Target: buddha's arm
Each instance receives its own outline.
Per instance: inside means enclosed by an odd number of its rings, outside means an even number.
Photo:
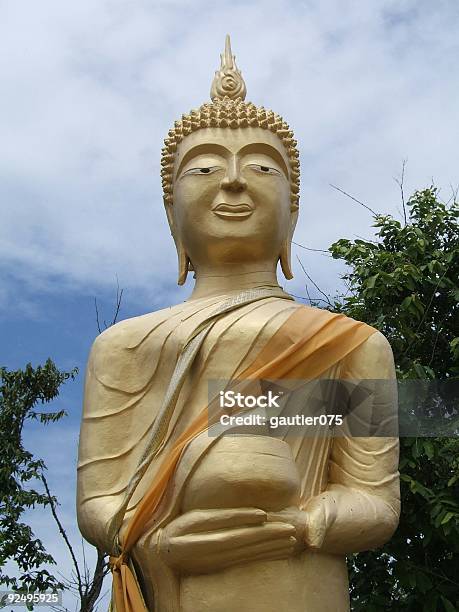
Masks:
[[[78,525],[81,533],[85,539],[99,549],[109,553],[113,553],[113,543],[107,538],[109,525],[112,517],[116,511],[117,507],[110,505],[110,501],[105,498],[98,498],[82,503],[77,503],[77,515]]]
[[[101,360],[108,360],[110,355],[111,334],[108,330],[97,338],[92,348],[86,371],[83,413],[79,443],[79,455],[77,481],[77,519],[80,530],[85,539],[98,548],[107,552],[112,552],[113,542],[109,541],[108,534],[108,527],[110,520],[116,511],[119,503],[118,496],[107,495],[106,484],[112,480],[116,483],[116,465],[112,466],[110,461],[103,460],[104,450],[114,432],[110,424],[104,423],[104,419],[93,419],[94,413],[105,409],[110,403],[110,397],[95,376],[95,366]],[[112,452],[117,452],[115,447]]]
[[[304,509],[308,514],[307,541],[308,545],[331,553],[340,554],[370,549],[382,545],[390,538],[398,524],[400,505],[398,463],[399,449],[398,438],[376,437],[367,438],[357,437],[336,437],[333,442],[329,465],[328,486],[324,492],[308,501]],[[391,348],[383,335],[378,332],[372,336],[349,357],[345,365],[347,378],[358,379],[395,379],[395,372]],[[396,402],[396,385],[384,385],[380,392],[387,396],[378,399],[387,404]]]

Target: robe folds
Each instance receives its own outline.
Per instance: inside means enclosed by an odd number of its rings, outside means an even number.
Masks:
[[[112,609],[118,612],[182,612],[181,593],[195,589],[165,565],[157,552],[157,539],[163,527],[180,514],[183,493],[193,473],[220,438],[208,434],[208,380],[352,378],[354,373],[348,359],[376,333],[375,329],[346,317],[296,303],[278,289],[263,291],[258,298],[238,300],[239,294],[197,299],[153,313],[121,322],[100,335],[94,344],[88,364],[79,449],[77,507],[80,529],[87,540],[110,554],[114,582]],[[371,536],[372,527],[389,515],[388,535],[397,525],[399,509],[398,474],[398,440],[394,438],[289,438],[288,433],[283,438],[289,445],[300,476],[300,508],[317,514],[318,498],[349,491],[356,491],[356,510],[370,517],[369,527],[355,526],[357,543],[349,550],[337,551],[341,556],[319,552],[325,534],[317,533],[317,550],[311,560],[326,573],[335,572],[344,600],[337,612],[348,609],[346,572],[343,553],[378,546],[387,535]],[[126,495],[133,477],[148,448],[150,435],[186,344],[208,324],[207,330],[178,391],[164,438],[126,502]],[[121,518],[123,537],[118,550],[113,539],[114,519],[123,507]],[[219,307],[233,297],[236,305],[215,317]],[[323,610],[333,609],[333,602],[327,608],[325,588],[321,596]],[[315,578],[305,576],[303,590]],[[204,576],[199,588],[205,588],[209,576]],[[314,602],[305,612],[316,610]],[[369,375],[376,379],[374,368]]]

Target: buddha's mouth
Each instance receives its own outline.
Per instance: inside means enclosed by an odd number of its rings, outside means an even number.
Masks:
[[[231,205],[226,203],[221,203],[212,208],[212,212],[218,216],[224,218],[230,218],[239,219],[246,218],[253,213],[253,208],[249,204],[245,203]]]

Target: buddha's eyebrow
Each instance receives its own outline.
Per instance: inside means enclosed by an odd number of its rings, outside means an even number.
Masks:
[[[288,181],[289,179],[289,173],[288,168],[284,159],[280,152],[274,147],[264,142],[258,143],[251,143],[241,148],[238,153],[241,155],[244,155],[252,153],[262,153],[270,156],[273,160],[277,162],[283,171]]]
[[[181,160],[177,169],[176,176],[178,177],[182,169],[186,163],[195,157],[205,154],[212,153],[219,155],[226,158],[234,152],[220,144],[212,143],[202,143],[191,148],[186,152]],[[250,143],[239,150],[237,155],[244,155],[252,153],[262,153],[269,156],[278,163],[286,177],[289,181],[289,172],[285,160],[279,151],[274,147],[264,142],[258,143]]]
[[[178,166],[176,176],[179,176],[180,173],[185,164],[191,159],[199,155],[209,153],[214,153],[226,157],[232,153],[227,148],[222,145],[217,144],[213,143],[203,143],[195,146],[188,150],[184,155]]]

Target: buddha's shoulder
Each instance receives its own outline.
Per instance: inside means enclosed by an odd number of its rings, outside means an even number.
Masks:
[[[374,328],[367,326],[371,331],[367,338],[357,346],[354,350],[349,353],[345,359],[344,369],[347,370],[347,376],[353,378],[392,378],[395,374],[395,370],[393,352],[390,343],[384,334]],[[355,323],[363,324],[348,317],[347,319]]]
[[[167,321],[180,314],[184,309],[184,303],[168,307],[141,315],[122,320],[104,330],[95,340],[92,347],[92,353],[96,354],[115,351],[121,349],[131,349],[136,347],[149,334]]]
[[[342,322],[346,322],[348,324],[363,324],[362,322],[347,316],[342,313],[332,311],[327,309],[309,305],[296,301],[287,302],[283,300],[288,305],[292,307],[297,316],[303,317],[306,320],[319,320],[326,322],[334,320],[338,320]]]
[[[336,321],[339,325],[343,325],[352,329],[358,327],[365,326],[370,332],[368,336],[353,353],[354,358],[365,359],[376,354],[380,360],[386,356],[392,359],[392,350],[390,344],[385,335],[378,330],[361,321],[354,319],[343,314],[315,307],[298,304],[301,308],[302,313],[305,321],[319,321],[325,323]]]
[[[373,362],[380,364],[389,362],[393,363],[393,354],[391,346],[387,338],[380,331],[376,330],[350,354],[349,359],[360,362],[370,364]]]

